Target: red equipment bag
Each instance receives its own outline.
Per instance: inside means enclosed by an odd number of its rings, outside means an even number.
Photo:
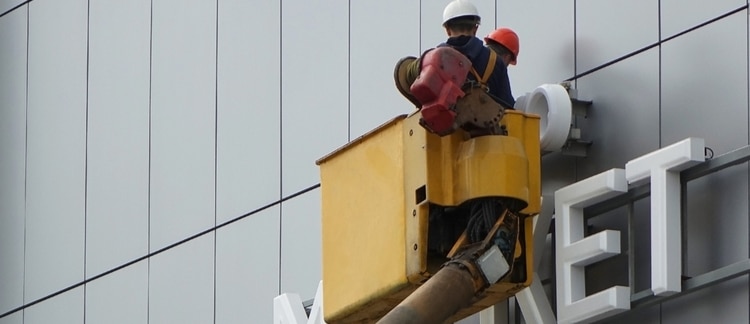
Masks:
[[[421,112],[422,116],[421,123],[423,127],[441,136],[451,133],[458,126],[454,124],[456,114],[452,109],[458,99],[466,95],[461,89],[471,68],[471,61],[457,50],[447,47],[438,47],[426,53],[422,58],[422,65],[420,75],[409,89],[413,95],[422,105]]]

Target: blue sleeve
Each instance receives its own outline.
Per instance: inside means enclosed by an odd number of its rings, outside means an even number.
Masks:
[[[507,108],[513,108],[515,104],[515,100],[512,94],[507,68],[500,58],[498,58],[493,73],[491,77],[492,81],[490,85],[490,94],[495,97],[496,100]]]

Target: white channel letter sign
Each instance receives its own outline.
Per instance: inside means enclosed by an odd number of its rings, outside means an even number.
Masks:
[[[284,293],[274,298],[273,303],[273,324],[325,324],[323,317],[323,289],[322,280],[319,283],[311,310],[310,316],[308,318],[299,295],[294,293]]]
[[[630,309],[630,287],[615,286],[590,296],[585,296],[585,278],[584,267],[620,253],[620,231],[608,230],[584,238],[583,208],[627,191],[629,184],[641,184],[651,180],[651,256],[652,260],[651,279],[651,289],[655,295],[670,295],[681,291],[680,183],[679,172],[691,166],[704,161],[704,140],[699,138],[689,138],[682,141],[632,160],[625,165],[625,169],[612,169],[565,187],[555,192],[556,244],[557,318],[560,323],[588,322],[603,319]]]
[[[651,205],[651,289],[656,296],[670,295],[681,291],[681,230],[680,181],[679,172],[705,160],[705,144],[703,139],[697,138],[689,138],[682,141],[628,162],[625,167],[628,183],[635,184],[646,182],[650,177]]]

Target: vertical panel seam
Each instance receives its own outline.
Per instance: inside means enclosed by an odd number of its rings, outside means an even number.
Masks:
[[[750,18],[748,14],[750,14],[750,9],[746,9],[746,16],[745,14],[746,22],[746,61],[745,59],[746,67],[746,86],[748,90],[747,96],[747,100],[746,113],[748,113],[746,126],[748,125],[747,141],[750,145],[750,63],[747,61],[750,60]],[[747,257],[750,257],[750,221],[747,228],[748,238],[746,244],[748,248],[748,252]],[[750,190],[748,190],[747,201],[750,202]],[[748,280],[747,287],[748,291],[750,291],[750,280]],[[750,171],[748,173],[747,179],[750,184]],[[749,319],[750,317],[750,307],[747,312]],[[750,5],[750,1],[746,0],[746,6]],[[746,164],[745,168],[748,172],[750,169]],[[748,292],[746,296],[750,297],[750,292]]]
[[[573,58],[574,76],[578,75],[577,62],[578,58],[577,57],[577,0],[573,0],[573,21],[574,19],[573,26],[573,44],[574,42],[573,51],[574,56]],[[576,89],[577,87],[577,78],[574,79],[575,85]]]
[[[573,59],[574,75],[578,75],[577,63],[578,59],[577,54],[577,45],[578,47],[577,38],[577,0],[573,0],[573,44],[574,42],[573,51]],[[577,182],[579,180],[578,175],[578,165],[579,159],[573,159],[573,168],[574,178]],[[578,78],[573,79],[574,87],[578,90]]]
[[[88,157],[89,123],[89,101],[90,53],[90,0],[87,0],[86,48],[86,87],[85,92],[86,96],[85,101],[85,108],[84,145],[84,216],[84,230],[83,265],[83,279],[87,279],[87,236],[88,230],[87,226],[88,220]],[[87,285],[83,285],[83,323],[86,324],[86,302],[87,298],[86,289]]]
[[[30,4],[25,7],[27,11],[26,20],[26,73],[25,96],[25,127],[24,150],[24,222],[23,245],[23,255],[22,294],[22,303],[25,303],[26,297],[26,269],[27,235],[28,199],[28,150],[29,100],[29,63],[30,41]],[[25,309],[22,313],[22,321],[25,321]]]
[[[663,101],[662,92],[662,47],[661,43],[662,39],[662,21],[661,4],[661,0],[659,0],[658,3],[658,43],[659,41],[658,50],[658,65],[659,63],[658,78],[659,82],[658,89],[659,94],[658,95],[658,128],[658,146],[656,147],[662,148],[662,99]]]
[[[658,70],[658,106],[657,123],[658,121],[657,130],[657,147],[662,148],[662,129],[663,93],[662,60],[662,52],[663,48],[662,43],[662,2],[659,0],[657,4],[658,6],[657,22],[658,26]],[[658,309],[658,323],[662,323],[663,307],[662,309],[663,303],[660,301]],[[681,235],[683,235],[686,229],[687,222],[681,219]],[[683,265],[687,257],[687,252],[680,252],[683,254]],[[682,192],[683,197],[687,195]],[[685,268],[682,264],[680,268]],[[684,269],[680,270],[684,272]]]
[[[215,108],[215,121],[214,162],[214,226],[217,226],[218,184],[218,112],[219,108],[218,101],[218,62],[219,40],[219,1],[216,0],[215,27]],[[213,320],[215,324],[216,322],[217,311],[216,313],[217,304],[216,300],[217,294],[217,241],[218,230],[214,230],[214,237],[213,270]]]
[[[151,174],[152,162],[151,160],[152,156],[152,100],[153,84],[152,80],[153,74],[153,10],[154,12],[153,0],[150,0],[150,11],[149,46],[149,96],[148,111],[148,170],[147,219],[147,251],[151,253],[151,182],[152,178]],[[147,260],[147,274],[146,309],[146,324],[150,323],[150,287],[151,279],[150,275],[151,265],[151,259],[150,256]]]
[[[279,5],[279,153],[279,198],[283,197],[283,72],[283,0],[279,0]],[[278,224],[279,228],[278,251],[278,284],[277,295],[281,295],[281,278],[282,264],[281,260],[282,248],[282,229],[283,205],[280,205],[279,210],[279,219]]]
[[[658,321],[659,324],[663,323],[663,303],[659,303]]]

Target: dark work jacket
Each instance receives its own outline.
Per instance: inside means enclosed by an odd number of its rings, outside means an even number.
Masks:
[[[484,74],[489,58],[491,50],[485,46],[479,38],[471,36],[458,36],[450,37],[446,42],[437,46],[450,46],[468,57],[477,73],[481,76]],[[497,59],[493,72],[488,81],[489,94],[499,103],[507,108],[512,108],[515,104],[515,100],[512,94],[507,69],[499,55]],[[477,81],[473,73],[469,73],[468,79]]]

